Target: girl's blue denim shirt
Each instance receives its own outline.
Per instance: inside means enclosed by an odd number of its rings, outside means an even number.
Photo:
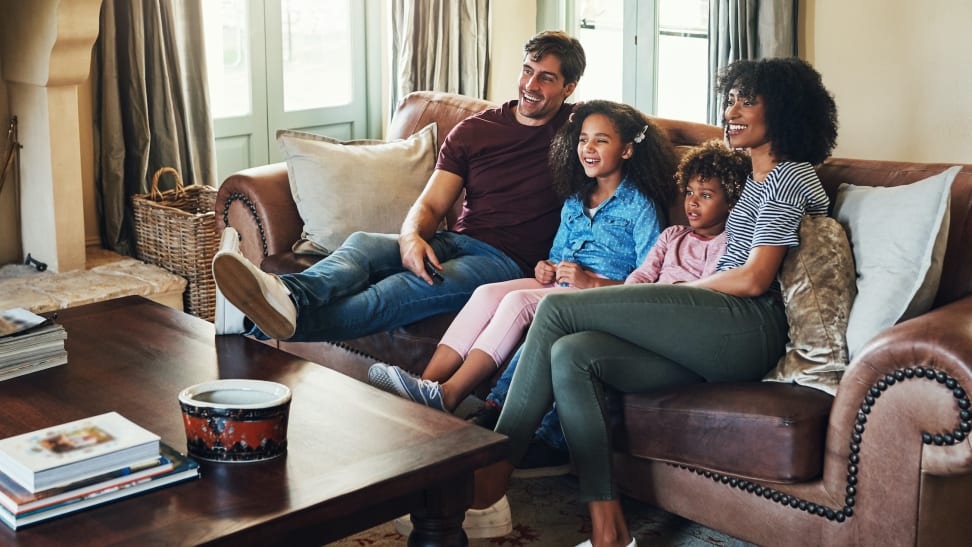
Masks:
[[[663,228],[655,204],[637,190],[626,176],[613,195],[603,202],[591,219],[585,216],[583,200],[575,196],[568,199],[561,209],[561,222],[552,246],[549,260],[555,264],[563,260],[580,264],[584,268],[610,279],[622,280],[643,261]]]

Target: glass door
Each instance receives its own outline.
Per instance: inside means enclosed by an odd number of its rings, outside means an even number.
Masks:
[[[367,52],[365,2],[351,0],[207,0],[204,5],[210,92],[216,140],[218,174],[221,180],[239,169],[283,160],[274,138],[278,129],[298,129],[344,140],[368,137]]]

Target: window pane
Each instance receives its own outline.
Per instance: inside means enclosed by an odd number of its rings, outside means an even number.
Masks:
[[[706,122],[708,87],[708,0],[659,0],[659,27],[657,94],[658,116],[669,118],[699,122]]]
[[[251,113],[252,101],[250,93],[249,25],[247,0],[208,0],[203,3],[209,92],[213,119],[247,115]]]
[[[348,104],[352,98],[353,88],[352,84],[350,0],[281,0],[284,101],[284,111],[294,111]]]
[[[623,57],[620,53],[623,48],[623,0],[578,0],[576,5],[578,25],[577,38],[583,45],[588,63],[572,100],[577,101],[599,99],[618,101],[622,100],[623,69],[622,65]]]

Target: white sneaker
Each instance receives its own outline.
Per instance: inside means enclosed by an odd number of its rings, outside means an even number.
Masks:
[[[245,315],[235,306],[227,300],[218,287],[216,291],[215,308],[215,317],[214,321],[216,334],[220,335],[243,334],[246,330],[244,326]]]
[[[462,527],[469,539],[493,538],[505,536],[512,532],[512,518],[508,498],[504,495],[501,499],[486,509],[467,509]],[[405,515],[394,520],[395,529],[403,536],[408,537],[413,528],[410,515]]]
[[[288,339],[294,335],[296,328],[297,309],[290,297],[290,291],[276,276],[262,271],[247,259],[239,250],[239,236],[235,229],[227,227],[223,233],[219,250],[214,257],[212,264],[212,271],[218,288],[229,302],[237,308],[268,336],[280,340]]]
[[[592,543],[591,540],[587,540],[577,545],[576,547],[592,547]],[[625,547],[637,547],[637,544],[635,539],[633,536],[632,541]]]

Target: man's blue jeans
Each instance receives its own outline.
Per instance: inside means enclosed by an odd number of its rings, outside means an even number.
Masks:
[[[552,447],[567,452],[568,448],[562,430],[555,402],[553,408],[544,415],[540,425],[533,435]],[[515,353],[509,364],[487,396],[486,400],[502,408],[506,398],[513,375],[522,352],[522,346]]]
[[[290,290],[298,311],[296,332],[290,341],[340,341],[394,329],[437,314],[459,311],[479,285],[523,277],[524,273],[517,263],[495,247],[458,233],[439,231],[429,242],[443,267],[442,274],[444,281],[431,285],[402,266],[397,235],[355,232],[333,253],[301,273],[279,275],[280,279]],[[267,336],[255,328],[249,333],[263,339]]]

